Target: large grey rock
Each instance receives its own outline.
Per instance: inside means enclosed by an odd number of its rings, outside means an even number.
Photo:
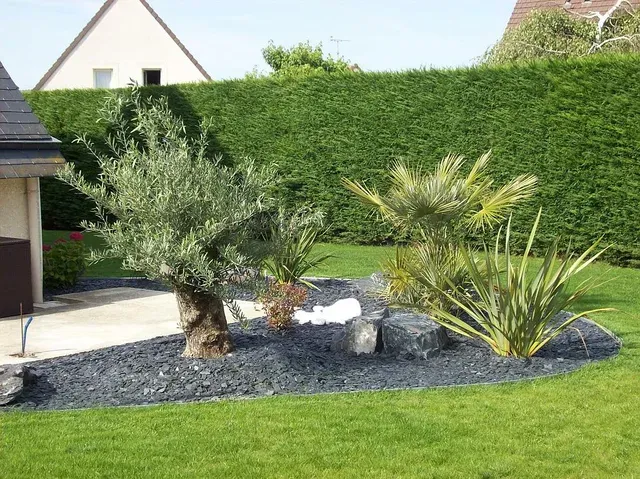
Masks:
[[[385,353],[391,354],[403,357],[428,358],[438,356],[440,352],[448,343],[448,338],[445,328],[433,321],[423,314],[408,312],[397,312],[389,319],[383,322],[381,334]]]
[[[337,333],[332,340],[331,351],[344,351],[357,354],[371,354],[382,351],[383,347],[381,336],[383,321],[389,317],[389,311],[386,307],[385,309],[366,316],[360,316],[347,323],[344,330]]]
[[[400,357],[429,358],[437,356],[448,341],[448,337],[444,328],[433,321],[424,314],[394,311],[391,315],[386,307],[385,309],[368,315],[355,318],[347,323],[344,330],[337,333],[333,338],[331,345],[331,351],[342,351],[358,354],[370,354],[382,352]]]
[[[20,365],[16,366],[6,366],[0,367],[0,406],[4,406],[7,405],[16,399],[22,394],[24,387],[37,379],[37,377],[29,367]]]

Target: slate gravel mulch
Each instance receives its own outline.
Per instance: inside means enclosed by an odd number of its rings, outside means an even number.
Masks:
[[[313,326],[309,324],[297,325],[287,335],[269,332],[263,319],[253,321],[248,329],[242,330],[236,323],[230,326],[236,345],[236,352],[217,360],[201,360],[180,357],[185,342],[181,334],[54,359],[40,361],[32,364],[40,378],[10,409],[63,409],[254,397],[288,394],[303,394],[443,386],[510,381],[568,372],[576,369],[590,362],[615,356],[619,350],[619,342],[588,321],[580,320],[576,325],[578,331],[569,329],[529,361],[496,357],[485,344],[450,334],[453,343],[438,358],[419,360],[379,355],[360,357],[330,351],[331,338],[344,327],[340,325]],[[326,305],[342,297],[359,297],[366,312],[379,308],[380,302],[367,297],[354,281],[331,280],[320,282],[321,292],[312,292],[306,306],[310,307],[319,302]]]

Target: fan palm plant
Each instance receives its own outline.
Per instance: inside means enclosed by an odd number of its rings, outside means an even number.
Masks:
[[[561,333],[580,317],[607,309],[596,309],[575,314],[561,320],[558,315],[569,308],[595,286],[593,279],[587,279],[574,288],[569,287],[570,280],[601,256],[606,248],[594,254],[600,241],[595,243],[577,258],[573,258],[568,247],[563,259],[558,259],[558,238],[549,247],[542,263],[537,271],[533,270],[529,253],[532,246],[541,216],[540,210],[531,232],[524,255],[517,263],[512,257],[510,250],[510,220],[506,230],[504,260],[500,256],[500,233],[497,238],[494,252],[490,252],[485,244],[482,262],[483,270],[478,267],[478,263],[464,247],[460,249],[470,276],[470,281],[478,299],[462,298],[447,291],[441,291],[449,300],[468,315],[474,322],[466,321],[439,307],[431,308],[433,319],[454,332],[483,340],[499,355],[523,358],[532,356],[550,341]],[[455,288],[455,281],[449,281],[449,288]],[[501,273],[503,260],[505,264],[504,273]]]
[[[457,287],[453,291],[460,291],[468,283],[469,277],[458,246],[459,240],[470,233],[498,225],[518,202],[531,196],[535,190],[537,179],[532,175],[522,175],[497,188],[486,171],[492,155],[490,150],[478,158],[467,175],[461,173],[466,159],[460,155],[451,154],[445,157],[431,173],[419,165],[412,167],[402,161],[393,162],[389,172],[392,185],[385,195],[359,182],[343,179],[343,184],[363,202],[378,211],[382,218],[403,231],[419,235],[417,240],[407,251],[399,245],[395,258],[383,266],[389,287],[382,293],[392,301],[404,303],[408,301],[423,307],[432,303],[441,305],[449,302],[441,292],[448,283],[445,279],[454,280]]]
[[[461,172],[465,160],[463,156],[450,154],[441,161],[433,172],[428,172],[420,165],[411,167],[401,160],[395,161],[390,168],[391,187],[385,196],[381,195],[378,191],[358,182],[343,179],[343,184],[360,198],[362,202],[377,209],[382,218],[403,229],[410,229],[418,226],[429,232],[436,232],[442,229],[449,233],[460,227],[475,230],[494,226],[504,220],[510,209],[517,203],[533,194],[537,181],[534,175],[521,175],[499,188],[495,188],[494,181],[487,175],[487,168],[492,155],[490,150],[477,159],[469,173],[464,177]]]

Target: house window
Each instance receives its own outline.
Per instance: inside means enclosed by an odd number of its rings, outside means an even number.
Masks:
[[[107,89],[111,88],[112,75],[113,69],[94,69],[94,88],[103,88]]]
[[[150,85],[161,85],[161,70],[157,69],[150,69],[146,70],[143,70],[143,83],[145,86]]]

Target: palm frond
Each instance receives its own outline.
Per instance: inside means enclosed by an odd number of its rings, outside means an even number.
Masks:
[[[534,193],[537,183],[537,178],[532,175],[521,175],[503,186],[496,191],[491,192],[484,197],[480,199],[480,208],[470,214],[469,223],[473,229],[477,229],[491,227],[499,223],[505,219],[508,212],[514,205],[523,200],[530,197]]]

